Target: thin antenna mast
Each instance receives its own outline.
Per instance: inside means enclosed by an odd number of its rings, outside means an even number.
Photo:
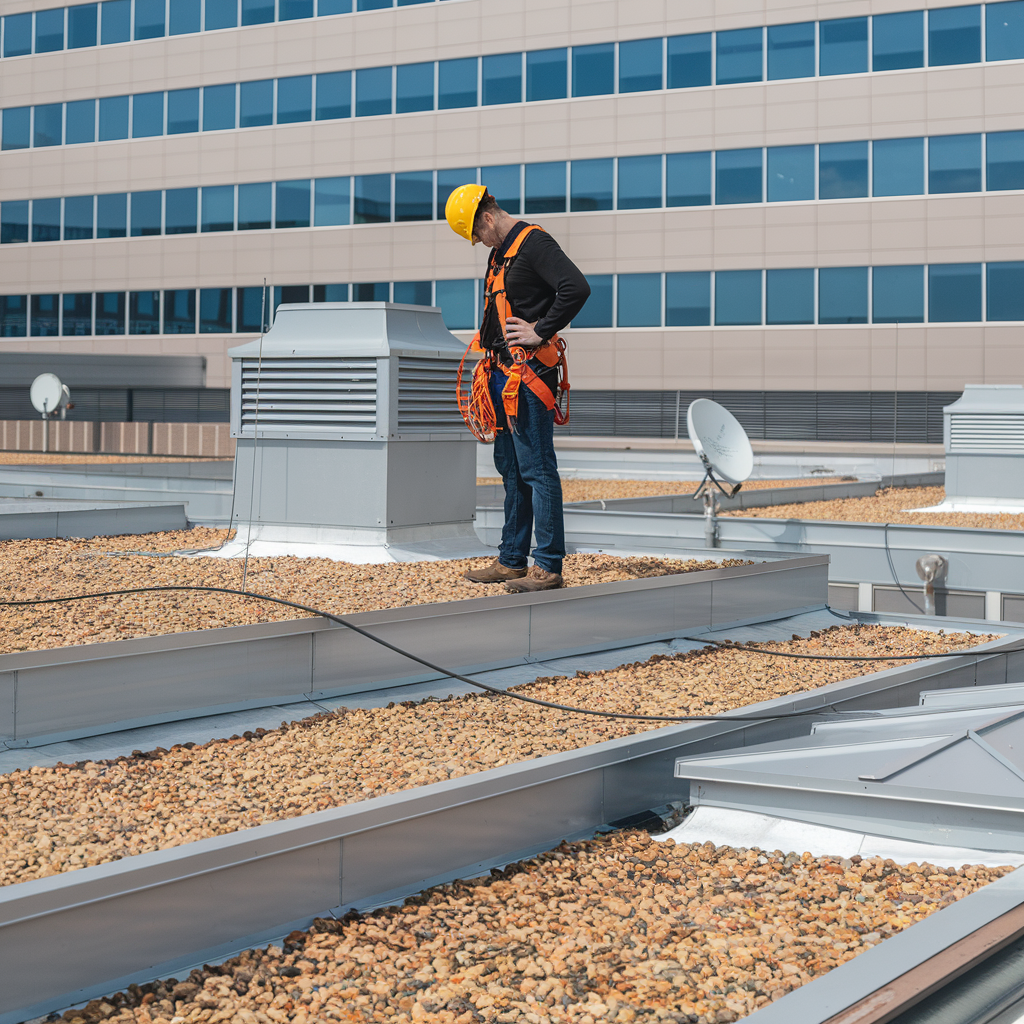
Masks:
[[[250,490],[250,500],[246,547],[243,568],[243,575],[241,589],[244,593],[246,588],[247,572],[250,548],[252,541],[253,517],[253,506],[255,487],[256,463],[258,440],[258,420],[261,380],[262,358],[263,344],[266,326],[266,309],[267,283],[264,277],[261,301],[261,330],[258,353],[258,360],[256,380],[256,392],[253,429],[253,435],[252,468]]]

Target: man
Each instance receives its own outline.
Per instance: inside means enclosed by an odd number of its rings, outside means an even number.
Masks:
[[[477,372],[488,376],[481,397],[494,439],[494,462],[505,486],[504,523],[498,557],[487,568],[464,572],[465,578],[482,583],[504,583],[511,592],[526,592],[560,588],[565,550],[561,487],[553,442],[554,422],[564,422],[557,398],[566,390],[564,344],[556,335],[579,313],[591,292],[586,279],[550,235],[541,228],[510,216],[481,185],[464,185],[452,192],[446,205],[446,218],[452,229],[475,245],[478,241],[490,246],[484,314],[476,342],[486,355]],[[526,570],[533,529],[537,537],[533,566]]]

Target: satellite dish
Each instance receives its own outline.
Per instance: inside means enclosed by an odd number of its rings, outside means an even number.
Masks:
[[[728,410],[718,403],[705,399],[698,399],[691,403],[687,412],[687,427],[690,438],[705,468],[705,476],[697,495],[706,482],[710,482],[730,496],[734,495],[753,470],[753,452],[748,438],[742,426]],[[719,482],[718,477],[733,485],[731,492],[726,492]]]
[[[53,413],[65,403],[70,394],[57,376],[52,373],[42,373],[35,378],[30,388],[30,399],[36,411],[45,416]]]

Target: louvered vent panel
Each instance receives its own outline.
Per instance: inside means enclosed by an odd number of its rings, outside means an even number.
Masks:
[[[283,430],[349,429],[374,432],[377,424],[377,367],[375,359],[341,358],[264,358],[260,368],[256,359],[242,359],[241,425],[243,430],[252,428],[257,417],[260,427]],[[257,374],[259,378],[258,415],[257,410]]]
[[[421,433],[459,429],[465,426],[458,408],[455,391],[458,361],[447,359],[420,359],[412,357],[399,357],[398,433]]]
[[[980,451],[1024,453],[1024,414],[989,414],[953,413],[950,418],[950,451]]]

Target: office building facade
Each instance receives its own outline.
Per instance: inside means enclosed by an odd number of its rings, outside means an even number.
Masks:
[[[568,333],[577,433],[672,436],[691,396],[716,396],[737,410],[755,436],[891,440],[896,406],[901,440],[941,439],[941,407],[967,383],[1024,383],[1024,0],[969,5],[887,0],[830,0],[817,3],[598,0],[539,5],[525,0],[451,0],[387,5],[384,0],[113,0],[56,8],[46,1],[7,0],[0,9],[0,351],[204,356],[208,389],[228,387],[227,348],[256,334],[279,302],[385,300],[441,305],[450,329],[467,338],[477,320],[486,253],[452,234],[442,219],[446,194],[464,181],[484,182],[507,209],[549,229],[588,276],[593,296]]]

